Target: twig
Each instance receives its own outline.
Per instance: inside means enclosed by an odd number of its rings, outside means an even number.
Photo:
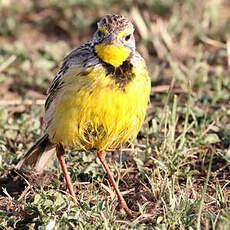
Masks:
[[[209,131],[210,130],[211,130],[216,122],[214,121],[207,127],[206,131],[205,129],[201,135],[202,137],[206,135]]]
[[[36,193],[33,188],[33,187],[27,179],[21,174],[15,170],[14,171],[17,175],[23,179],[24,179],[28,186],[35,195]],[[20,196],[20,199],[24,197]],[[24,193],[24,192],[22,194],[26,195]],[[26,188],[25,190],[27,190]]]
[[[7,60],[3,63],[0,65],[0,72],[2,72],[4,70],[11,64],[16,60],[16,55],[13,55],[9,57],[8,60]]]
[[[134,21],[142,38],[143,39],[147,39],[149,35],[149,34],[148,30],[149,31],[145,22],[143,18],[140,13],[139,9],[136,7],[132,7],[130,14]]]
[[[39,105],[44,105],[45,101],[44,99],[31,100],[29,99],[24,100],[18,99],[19,100],[15,99],[17,100],[0,100],[0,105],[30,105],[34,104]]]
[[[230,69],[230,39],[228,39],[226,45],[227,50],[228,62],[228,69]]]
[[[25,198],[26,193],[30,190],[30,186],[27,186],[21,195],[18,199],[19,202],[24,196]]]
[[[170,87],[170,85],[158,85],[160,86],[156,86],[151,88],[151,92],[152,94],[155,93],[159,93],[164,92],[164,93],[168,92],[168,91]]]

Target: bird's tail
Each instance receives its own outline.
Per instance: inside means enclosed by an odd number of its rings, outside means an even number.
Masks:
[[[56,146],[50,142],[47,134],[45,134],[37,140],[35,144],[30,148],[23,158],[19,162],[16,166],[16,169],[31,168],[35,169],[38,173],[42,172],[50,160],[54,155],[56,152]]]

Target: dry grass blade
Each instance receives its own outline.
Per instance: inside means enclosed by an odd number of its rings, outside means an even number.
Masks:
[[[45,228],[55,223],[54,229],[123,229],[199,229],[228,230],[230,225],[230,178],[229,174],[230,152],[230,79],[229,75],[230,63],[229,17],[230,7],[229,0],[195,1],[129,1],[100,1],[96,0],[86,1],[40,1],[18,0],[12,4],[8,1],[0,1],[0,82],[1,86],[0,103],[0,228],[6,229]],[[145,122],[133,146],[123,145],[122,154],[117,151],[108,155],[112,172],[119,180],[119,186],[129,207],[140,215],[128,220],[125,213],[119,211],[116,196],[105,174],[94,153],[70,151],[66,155],[68,168],[80,206],[75,208],[70,196],[65,191],[66,187],[56,161],[51,161],[47,169],[47,177],[26,179],[31,185],[34,192],[28,192],[29,186],[25,181],[27,188],[22,195],[18,193],[14,195],[4,190],[9,171],[17,164],[21,157],[44,131],[42,118],[46,92],[49,83],[62,63],[64,57],[72,50],[90,39],[95,30],[97,20],[109,12],[119,13],[129,16],[134,22],[136,29],[137,50],[141,53],[147,63],[152,85],[150,103]],[[13,180],[14,189],[17,186]]]
[[[209,162],[207,175],[203,189],[201,195],[201,199],[200,201],[198,214],[197,221],[197,230],[200,230],[201,228],[201,218],[204,202],[204,198],[207,191],[207,188],[209,181],[211,173],[211,170],[213,162],[214,151],[212,151]]]

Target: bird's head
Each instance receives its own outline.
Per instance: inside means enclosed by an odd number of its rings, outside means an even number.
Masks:
[[[102,18],[98,23],[98,28],[93,37],[93,41],[95,45],[95,51],[100,59],[106,63],[110,64],[116,68],[121,65],[125,61],[132,56],[135,51],[135,41],[133,33],[134,33],[134,29],[133,25],[129,19],[125,17],[120,15],[110,14]]]

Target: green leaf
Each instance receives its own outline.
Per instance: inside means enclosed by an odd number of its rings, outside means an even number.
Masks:
[[[213,133],[209,134],[205,137],[204,142],[204,144],[212,144],[220,142],[220,140],[217,134]]]

